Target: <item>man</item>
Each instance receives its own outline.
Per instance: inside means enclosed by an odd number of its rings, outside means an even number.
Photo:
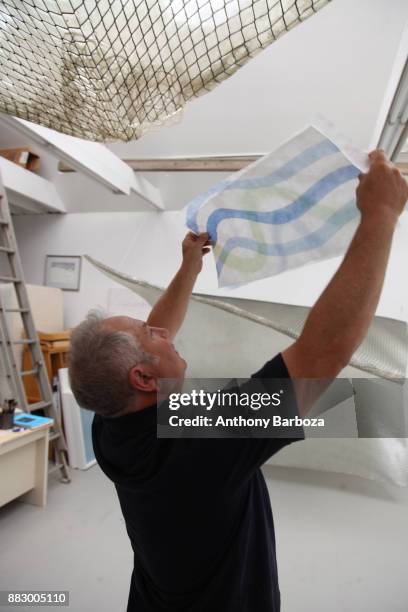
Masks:
[[[190,295],[202,265],[202,256],[209,251],[206,235],[188,235],[183,241],[183,262],[173,281],[153,309],[146,323],[127,317],[100,318],[93,314],[73,332],[70,357],[71,386],[79,404],[96,412],[93,424],[93,440],[96,457],[102,469],[115,484],[134,554],[134,563],[127,612],[222,612],[277,612],[280,608],[273,521],[268,494],[259,466],[293,439],[156,439],[156,395],[160,378],[183,379],[186,363],[172,344],[185,316]],[[258,379],[295,379],[299,414],[306,415],[321,391],[320,386],[300,379],[334,379],[347,364],[364,337],[375,312],[381,291],[395,226],[408,198],[408,186],[396,168],[387,161],[382,151],[371,153],[371,170],[360,178],[357,197],[361,221],[341,266],[311,311],[299,339],[280,355],[276,356],[253,376]]]

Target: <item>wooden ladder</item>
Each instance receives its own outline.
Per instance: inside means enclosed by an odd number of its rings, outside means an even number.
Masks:
[[[31,310],[10,212],[6,193],[0,177],[0,253],[7,254],[3,259],[0,278],[0,283],[7,283],[13,286],[17,303],[16,307],[8,308],[4,306],[3,300],[0,294],[0,349],[4,373],[10,393],[24,412],[31,412],[42,409],[46,417],[52,418],[54,423],[49,438],[53,449],[54,461],[50,467],[49,472],[60,470],[62,482],[69,483],[70,479],[66,455],[67,447],[60,420],[55,406],[51,387],[46,370],[40,344]],[[31,355],[32,365],[30,370],[22,370],[16,360],[13,346],[20,345],[27,345]],[[25,388],[23,382],[23,377],[31,375],[37,383],[40,396],[40,401],[30,404],[27,399]],[[21,317],[24,331],[24,339],[14,339],[11,332],[9,318],[11,313],[15,313]]]

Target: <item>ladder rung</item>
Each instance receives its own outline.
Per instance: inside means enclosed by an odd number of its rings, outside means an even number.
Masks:
[[[14,277],[10,277],[0,276],[0,281],[5,282],[9,282],[18,283],[22,282],[21,279]]]
[[[38,374],[38,369],[31,369],[33,370],[29,370],[21,371],[19,372],[20,376],[25,376],[34,375]]]
[[[28,404],[28,411],[31,412],[35,410],[42,409],[48,407],[52,405],[52,402],[51,402],[39,401],[41,402],[31,403],[33,404]]]
[[[11,248],[5,247],[0,247],[0,252],[10,253],[11,253],[11,254],[16,252]]]
[[[32,339],[22,339],[20,340],[14,340],[6,341],[6,344],[12,344],[23,345],[36,344],[36,340]],[[1,338],[0,340],[0,344],[3,344],[3,340]]]
[[[0,225],[7,226],[9,225],[9,222],[2,218],[0,218]]]
[[[19,312],[20,313],[28,313],[29,311],[29,309],[25,308],[7,308],[3,310],[6,312],[15,313]]]
[[[60,437],[60,433],[58,432],[53,432],[49,437],[49,441],[54,441],[54,440],[59,438]]]

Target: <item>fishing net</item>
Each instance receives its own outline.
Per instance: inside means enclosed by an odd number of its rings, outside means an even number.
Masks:
[[[0,112],[19,117],[74,136],[103,142],[136,139],[153,126],[177,120],[187,100],[209,91],[232,74],[258,52],[327,4],[331,0],[143,0],[0,0]]]

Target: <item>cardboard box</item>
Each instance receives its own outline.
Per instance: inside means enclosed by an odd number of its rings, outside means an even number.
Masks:
[[[40,157],[29,149],[28,147],[21,147],[23,148],[4,149],[0,149],[0,156],[4,157],[9,160],[30,171],[35,171],[39,170],[40,166]]]

